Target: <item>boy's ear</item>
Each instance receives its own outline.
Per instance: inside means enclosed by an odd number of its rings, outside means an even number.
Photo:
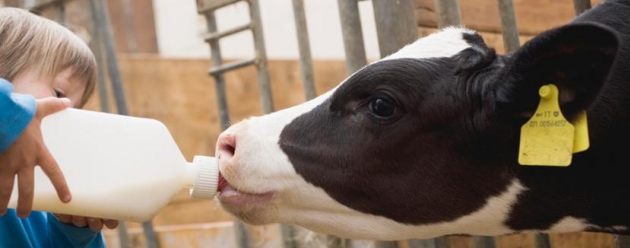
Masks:
[[[506,64],[496,85],[496,95],[499,108],[511,115],[528,118],[535,112],[539,102],[538,90],[542,86],[548,84],[554,84],[558,87],[560,95],[559,99],[561,109],[565,117],[570,120],[578,112],[587,108],[594,100],[607,79],[618,51],[619,41],[615,31],[605,26],[593,23],[580,23],[578,24],[570,24],[544,32],[526,43],[510,57],[506,58]]]

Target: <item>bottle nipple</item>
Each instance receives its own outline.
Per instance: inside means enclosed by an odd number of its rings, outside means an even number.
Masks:
[[[215,157],[200,156],[195,156],[192,163],[197,167],[197,171],[194,185],[190,192],[190,196],[194,198],[208,199],[212,199],[216,195],[218,187],[219,181],[219,176],[218,163]]]

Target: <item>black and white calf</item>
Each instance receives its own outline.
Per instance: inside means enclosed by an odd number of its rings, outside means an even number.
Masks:
[[[390,240],[412,238],[426,238],[451,234],[496,235],[519,232],[562,232],[585,231],[630,233],[630,162],[628,144],[630,140],[630,0],[606,1],[570,23],[542,33],[511,54],[497,56],[476,32],[461,28],[446,28],[405,47],[396,53],[365,67],[349,77],[336,88],[309,102],[264,116],[250,118],[232,126],[219,137],[216,151],[222,175],[227,182],[218,198],[223,208],[248,223],[263,224],[279,222],[299,225],[315,231],[349,238]],[[588,150],[574,154],[570,167],[521,166],[518,162],[520,128],[532,116],[539,103],[538,89],[545,84],[555,84],[560,92],[560,106],[565,117],[571,121],[581,110],[587,110],[591,145]]]

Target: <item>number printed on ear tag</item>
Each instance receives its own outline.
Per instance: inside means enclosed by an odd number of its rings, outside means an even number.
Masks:
[[[572,159],[575,131],[574,126],[568,121],[564,117],[560,109],[558,101],[559,91],[555,85],[551,84],[540,87],[539,94],[541,97],[539,105],[536,111],[529,121],[521,127],[521,133],[519,151],[519,164],[524,165],[551,166],[569,166]]]

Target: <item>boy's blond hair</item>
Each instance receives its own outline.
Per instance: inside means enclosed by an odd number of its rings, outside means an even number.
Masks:
[[[93,93],[96,80],[96,63],[93,54],[87,44],[71,31],[51,20],[41,17],[22,9],[7,7],[0,7],[0,77],[12,81],[16,76],[34,69],[40,77],[53,76],[68,68],[73,68],[73,78],[85,83],[85,89],[81,99],[77,106],[82,107]]]

